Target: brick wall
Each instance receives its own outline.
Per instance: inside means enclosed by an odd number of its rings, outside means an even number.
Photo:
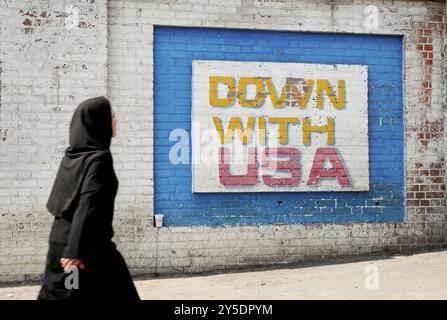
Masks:
[[[107,1],[2,1],[0,5],[1,45],[1,85],[0,129],[2,137],[0,147],[0,281],[21,280],[26,275],[33,275],[42,272],[51,220],[45,208],[46,201],[63,151],[68,144],[68,125],[75,106],[85,98],[106,93],[107,83]],[[76,26],[70,15],[72,5],[77,5],[78,19]]]
[[[134,274],[175,273],[236,269],[248,266],[321,260],[337,256],[411,251],[445,246],[446,215],[445,200],[445,135],[444,128],[446,93],[443,34],[446,3],[438,1],[368,1],[379,8],[379,29],[370,29],[365,24],[365,2],[354,0],[336,4],[332,1],[265,1],[261,0],[121,1],[41,1],[29,3],[9,0],[0,2],[0,240],[0,282],[38,278],[42,274],[51,219],[45,209],[45,204],[59,161],[68,139],[68,121],[76,105],[87,97],[106,93],[111,100],[119,121],[119,135],[112,144],[120,186],[117,199],[115,220],[116,240]],[[360,223],[266,224],[241,225],[236,224],[152,227],[154,205],[153,142],[154,103],[153,96],[153,73],[154,25],[309,32],[371,34],[403,36],[403,64],[404,86],[403,98],[405,203],[405,221]],[[79,20],[73,19],[77,10]]]

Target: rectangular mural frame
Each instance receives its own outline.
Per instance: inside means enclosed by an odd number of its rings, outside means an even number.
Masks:
[[[328,65],[285,62],[192,60],[192,110],[191,115],[192,129],[192,174],[193,192],[304,192],[327,191],[369,191],[367,65],[337,64]],[[254,151],[255,162],[248,165],[248,154]],[[222,155],[224,151],[231,164],[224,164]],[[235,126],[232,134],[230,124]],[[327,162],[330,168],[322,167]],[[232,173],[236,169],[238,174]]]

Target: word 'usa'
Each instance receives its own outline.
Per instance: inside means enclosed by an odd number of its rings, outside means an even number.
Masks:
[[[296,148],[284,147],[274,148],[266,147],[262,154],[261,168],[266,169],[289,171],[291,176],[287,178],[278,178],[273,175],[263,174],[262,179],[266,185],[275,186],[289,186],[299,184],[301,176],[300,151]],[[319,147],[316,150],[309,176],[306,184],[309,186],[319,186],[321,178],[329,178],[336,179],[339,185],[346,187],[351,186],[350,179],[336,148],[332,147]],[[235,175],[230,173],[229,157],[231,148],[219,147],[219,177],[221,185],[230,186],[244,186],[256,184],[258,179],[258,171],[257,148],[248,148],[248,158],[247,173],[242,175]],[[284,160],[274,160],[272,156],[286,156],[290,159]],[[326,169],[324,165],[327,160],[332,167]]]

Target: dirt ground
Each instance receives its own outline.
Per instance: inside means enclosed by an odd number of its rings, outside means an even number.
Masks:
[[[447,251],[440,251],[404,256],[378,257],[374,260],[307,267],[278,267],[274,269],[186,277],[154,278],[143,280],[135,280],[136,285],[142,299],[262,299],[447,299]],[[35,299],[40,286],[32,285],[23,286],[0,286],[0,300]]]

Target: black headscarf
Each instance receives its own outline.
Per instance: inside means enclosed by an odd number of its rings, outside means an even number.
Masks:
[[[84,100],[75,111],[70,124],[70,137],[69,141],[70,145],[66,150],[61,162],[47,205],[47,209],[55,216],[59,217],[72,214],[80,194],[81,187],[87,170],[90,163],[97,157],[110,156],[110,147],[112,135],[112,119],[111,106],[109,102],[104,96]]]

